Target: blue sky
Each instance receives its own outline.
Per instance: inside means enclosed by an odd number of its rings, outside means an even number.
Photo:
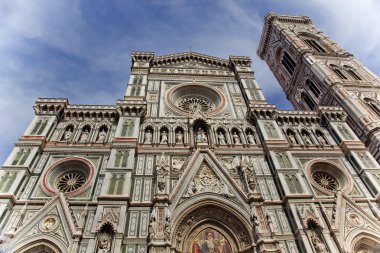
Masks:
[[[189,51],[189,45],[194,51],[227,59],[229,55],[243,55],[252,57],[254,71],[268,101],[281,109],[291,109],[280,87],[267,67],[256,55],[265,14],[270,11],[284,14],[309,16],[317,26],[363,62],[372,71],[380,76],[380,30],[377,26],[380,16],[380,2],[375,0],[348,1],[342,0],[319,1],[315,0],[279,1],[229,0],[180,0],[98,1],[90,0],[76,1],[32,0],[0,0],[0,90],[2,97],[0,101],[0,112],[3,118],[0,123],[0,164],[6,159],[14,144],[26,128],[34,115],[32,106],[38,97],[68,97],[71,104],[115,104],[116,100],[123,97],[130,71],[130,53],[137,50],[151,51],[158,55]]]

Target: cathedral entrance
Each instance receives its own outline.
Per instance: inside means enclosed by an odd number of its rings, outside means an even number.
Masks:
[[[193,253],[232,253],[232,247],[230,242],[228,238],[223,234],[214,228],[212,227],[207,227],[201,231],[192,238],[192,241],[189,246],[188,252]]]

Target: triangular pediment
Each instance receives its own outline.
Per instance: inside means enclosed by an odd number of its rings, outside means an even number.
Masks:
[[[226,169],[222,165],[216,156],[210,150],[196,150],[184,169],[184,170],[178,182],[172,192],[169,198],[173,206],[185,200],[202,195],[205,196],[208,194],[220,196],[220,197],[229,199],[242,204],[247,202],[247,196],[237,184]]]
[[[194,52],[186,52],[182,53],[158,56],[154,58],[152,64],[155,67],[170,67],[192,69],[214,69],[231,70],[229,60],[224,59],[211,56]]]
[[[18,231],[8,231],[11,238],[6,242],[5,249],[11,252],[34,241],[41,239],[47,240],[64,249],[70,249],[73,243],[73,238],[81,234],[75,226],[75,222],[72,217],[66,199],[62,193],[60,193],[54,197],[42,208],[27,220],[22,223],[25,224],[16,230]]]
[[[340,226],[340,231],[343,231],[341,235],[344,241],[351,241],[347,239],[353,237],[353,236],[364,231],[377,233],[377,231],[380,231],[380,223],[377,219],[373,217],[371,211],[365,210],[347,197],[347,196],[343,195],[342,200],[340,204],[337,208],[340,212],[339,216]]]

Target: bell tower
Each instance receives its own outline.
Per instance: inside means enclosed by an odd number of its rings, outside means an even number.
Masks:
[[[345,50],[316,27],[307,16],[290,16],[268,13],[265,18],[260,44],[257,50],[257,55],[267,63],[285,92],[288,99],[297,110],[316,110],[318,106],[340,106],[348,113],[347,122],[358,136],[365,144],[376,159],[380,161],[380,79],[360,62],[350,53]]]

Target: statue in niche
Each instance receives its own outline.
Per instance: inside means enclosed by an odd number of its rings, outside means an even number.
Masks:
[[[183,134],[181,130],[179,130],[176,134],[176,144],[183,144]]]
[[[81,134],[79,141],[83,142],[87,141],[89,134],[88,130],[86,129],[84,129]]]
[[[196,138],[197,143],[207,143],[207,136],[204,130],[200,127],[197,129]]]
[[[241,164],[241,168],[242,172],[245,177],[246,178],[249,190],[250,191],[255,192],[256,188],[256,182],[254,177],[252,165],[248,156],[243,156],[242,159]]]
[[[105,141],[107,134],[107,132],[103,129],[99,132],[97,142],[99,143],[103,143]]]
[[[312,145],[313,143],[308,133],[304,132],[303,131],[302,136],[304,140],[306,145]]]
[[[295,135],[293,132],[288,132],[288,135],[287,133],[289,140],[290,144],[294,145],[299,143],[297,141]]]
[[[316,234],[314,231],[313,234],[311,238],[312,238],[312,242],[315,249],[317,253],[328,253],[328,251],[326,247],[326,246]]]
[[[111,250],[111,245],[112,239],[111,235],[110,235],[106,233],[100,233],[98,236],[98,248],[97,253],[109,253]]]
[[[316,134],[318,140],[321,145],[328,145],[328,143],[322,133],[318,132]]]
[[[153,143],[152,142],[152,134],[150,129],[148,129],[145,133],[144,139],[144,143],[149,144]]]
[[[218,134],[218,138],[220,146],[221,145],[226,145],[226,142],[224,134],[220,131]]]
[[[155,237],[156,231],[155,233],[156,229],[156,219],[155,210],[153,209],[151,213],[150,222],[148,229],[149,236],[149,240],[152,241]]]
[[[164,129],[161,134],[161,139],[160,144],[167,144],[168,142],[168,135]]]
[[[240,138],[237,133],[238,132],[234,132],[232,136],[235,144],[241,144]]]
[[[61,140],[67,141],[69,140],[73,132],[74,131],[70,128],[69,128],[64,132],[63,139]]]
[[[255,142],[256,144],[255,139],[252,133],[250,131],[247,135],[247,137],[249,144],[255,144]]]
[[[170,240],[170,236],[171,232],[170,233],[171,228],[170,221],[170,216],[166,216],[164,228],[164,238],[167,242],[168,241]]]
[[[157,185],[160,192],[165,192],[167,177],[169,173],[170,166],[168,157],[163,154],[162,154],[158,160],[156,168],[157,174]]]

